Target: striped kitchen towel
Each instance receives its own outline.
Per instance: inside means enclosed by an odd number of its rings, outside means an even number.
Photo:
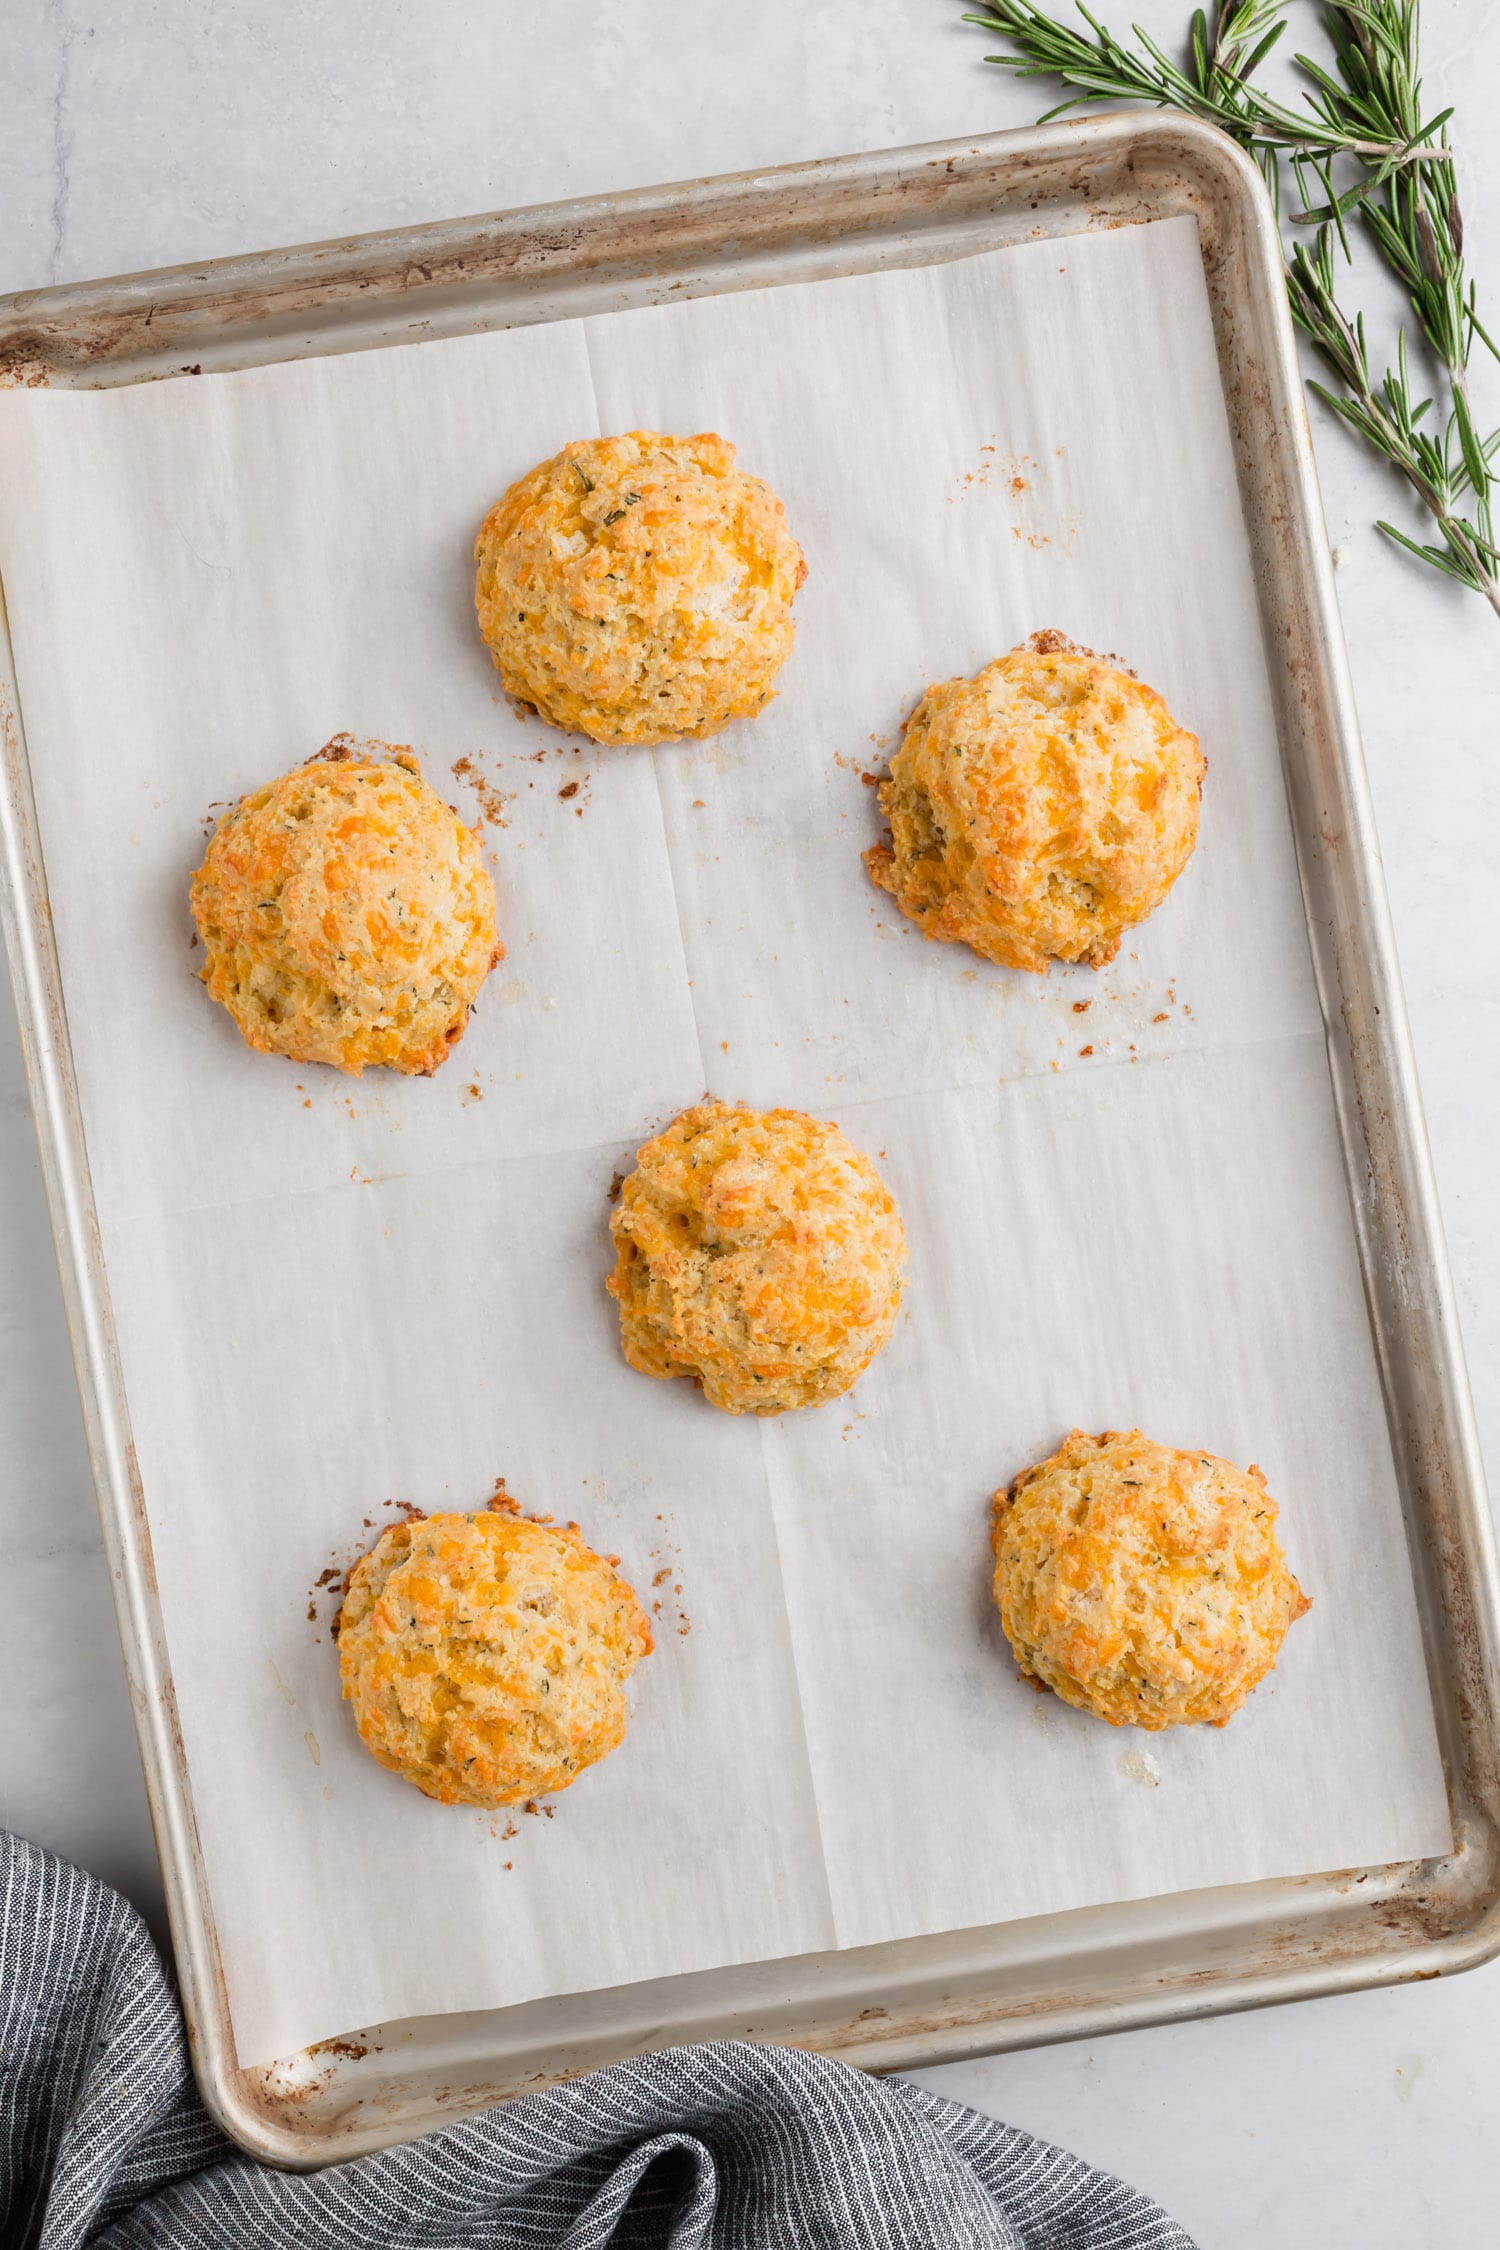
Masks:
[[[0,2243],[17,2250],[477,2250],[961,2250],[1193,2250],[1187,2235],[1144,2197],[1054,2147],[899,2079],[876,2079],[838,2062],[775,2047],[723,2042],[657,2053],[608,2067],[581,2081],[517,2100],[412,2144],[301,2176],[274,2171],[239,2154],[207,2117],[192,2083],[178,2001],[139,1916],[116,1892],[57,1858],[0,1831]]]

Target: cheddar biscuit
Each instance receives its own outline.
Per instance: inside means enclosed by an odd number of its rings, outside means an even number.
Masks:
[[[1244,1471],[1213,1455],[1162,1447],[1135,1431],[1092,1436],[1074,1429],[1055,1456],[1023,1472],[993,1499],[994,1594],[1004,1629],[1023,1672],[1071,1704],[1110,1722],[1157,1730],[1182,1723],[1224,1725],[1275,1663],[1289,1626],[1310,1607],[1287,1563],[1275,1533],[1277,1509],[1256,1466]]]
[[[352,1571],[338,1627],[341,1681],[362,1741],[377,1761],[440,1802],[497,1807],[565,1788],[622,1742],[626,1729],[625,1681],[654,1642],[638,1596],[607,1560],[591,1551],[577,1529],[486,1511],[440,1514],[389,1528]]]
[[[931,685],[909,720],[879,796],[892,838],[864,854],[869,875],[931,939],[962,943],[1000,965],[1044,973],[1052,959],[1100,967],[1115,958],[1123,933],[1158,907],[1184,868],[1196,841],[1205,762],[1196,737],[1177,724],[1159,695],[1116,664],[1044,631],[976,674]]]
[[[901,1295],[906,1240],[897,1207],[871,1161],[833,1125],[789,1109],[766,1112],[708,1100],[685,1112],[640,1150],[610,1223],[618,1260],[607,1285],[619,1303],[623,1351],[631,1366],[654,1377],[692,1377],[712,1404],[731,1414],[773,1415],[835,1398],[851,1387],[892,1333]]]
[[[507,690],[555,725],[609,744],[648,744],[711,733],[762,708],[794,641],[792,602],[807,570],[779,500],[766,484],[735,467],[735,447],[712,432],[684,438],[640,430],[622,436],[576,441],[513,485],[489,513],[476,539],[476,605],[480,629]]]
[[[434,1072],[461,1036],[485,974],[504,953],[496,938],[496,895],[475,834],[424,784],[412,753],[399,749],[389,762],[367,757],[314,760],[242,799],[221,822],[192,881],[191,910],[207,955],[200,974],[212,998],[227,1008],[250,1047],[358,1075],[372,1064],[409,1074]]]

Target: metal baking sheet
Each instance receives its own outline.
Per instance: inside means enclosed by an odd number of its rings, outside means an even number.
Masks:
[[[557,317],[693,293],[940,260],[1034,236],[1190,212],[1199,222],[1270,648],[1291,652],[1275,669],[1281,737],[1378,1345],[1413,1539],[1459,1850],[1443,1862],[1207,1893],[591,1994],[351,2036],[266,2071],[236,2072],[153,1602],[143,1578],[150,1550],[132,1466],[46,927],[19,728],[7,728],[14,958],[95,1454],[204,2089],[241,2140],[286,2162],[347,2154],[617,2052],[710,2032],[783,2037],[894,2065],[1175,2013],[1410,1972],[1412,1945],[1427,1949],[1418,1974],[1482,1956],[1492,1903],[1486,1879],[1494,1683],[1492,1561],[1384,930],[1337,647],[1273,235],[1246,166],[1213,134],[1150,121],[1103,122],[577,206],[170,276],[16,301],[0,317],[0,349],[13,379],[104,383]],[[1469,1650],[1466,1709],[1449,1706],[1449,1672]]]

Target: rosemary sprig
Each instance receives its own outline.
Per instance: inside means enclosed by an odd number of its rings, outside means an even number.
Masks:
[[[1490,462],[1500,441],[1500,431],[1480,443],[1456,388],[1453,412],[1440,436],[1420,428],[1432,400],[1412,398],[1404,330],[1398,337],[1396,363],[1376,384],[1370,369],[1362,314],[1351,322],[1335,302],[1331,228],[1324,226],[1313,251],[1298,243],[1289,262],[1288,279],[1294,317],[1347,387],[1342,396],[1313,380],[1309,387],[1345,424],[1397,467],[1436,521],[1442,544],[1416,542],[1383,518],[1376,528],[1421,560],[1483,594],[1500,615],[1500,556],[1493,539],[1491,500],[1494,480]],[[1474,520],[1461,512],[1472,497]]]
[[[1050,18],[1031,0],[991,0],[965,20],[1005,36],[1012,51],[986,58],[1022,77],[1054,76],[1072,90],[1047,117],[1099,102],[1145,101],[1207,119],[1227,131],[1256,159],[1279,211],[1284,164],[1303,198],[1290,223],[1316,230],[1286,253],[1286,275],[1293,316],[1343,388],[1310,386],[1333,413],[1402,474],[1436,524],[1436,541],[1419,543],[1383,520],[1377,528],[1414,556],[1483,595],[1500,616],[1500,559],[1493,519],[1500,430],[1482,436],[1473,414],[1468,365],[1475,341],[1500,356],[1480,317],[1463,258],[1463,229],[1447,127],[1451,110],[1423,117],[1419,62],[1419,0],[1323,0],[1320,12],[1331,46],[1332,68],[1303,53],[1294,58],[1308,85],[1300,108],[1272,99],[1252,78],[1287,29],[1288,0],[1227,0],[1193,13],[1181,66],[1137,25],[1132,48],[1076,0],[1085,31]],[[1434,399],[1414,394],[1404,329],[1393,364],[1377,377],[1371,368],[1362,315],[1347,316],[1337,301],[1336,248],[1349,258],[1349,221],[1357,221],[1405,292],[1448,395],[1446,416],[1433,416]],[[1357,177],[1341,188],[1334,174],[1352,163]]]
[[[1298,63],[1315,84],[1325,118],[1356,131],[1398,134],[1428,151],[1422,167],[1386,173],[1372,170],[1339,196],[1328,165],[1320,160],[1294,165],[1305,200],[1307,175],[1317,178],[1325,200],[1293,216],[1318,228],[1313,248],[1295,246],[1288,274],[1294,316],[1346,387],[1342,398],[1315,384],[1315,392],[1352,428],[1390,458],[1437,521],[1439,543],[1418,544],[1385,521],[1378,527],[1392,540],[1486,597],[1500,615],[1492,509],[1496,479],[1492,467],[1500,431],[1483,438],[1475,424],[1469,386],[1469,359],[1476,340],[1493,354],[1496,346],[1481,323],[1463,259],[1463,228],[1446,110],[1424,123],[1421,115],[1418,0],[1329,0],[1323,11],[1335,58],[1336,77],[1305,56]],[[1362,322],[1350,323],[1335,303],[1332,231],[1347,250],[1345,219],[1356,208],[1365,231],[1405,291],[1428,344],[1443,369],[1451,405],[1441,431],[1419,428],[1433,402],[1412,395],[1404,334],[1399,335],[1396,362],[1376,386],[1371,379]]]
[[[1205,9],[1196,10],[1189,29],[1190,61],[1180,68],[1140,26],[1132,27],[1141,52],[1132,52],[1078,0],[1076,6],[1092,37],[1049,18],[1030,0],[989,0],[983,12],[964,15],[964,21],[1008,35],[1018,53],[985,58],[1023,77],[1055,75],[1077,90],[1039,121],[1100,101],[1141,100],[1186,111],[1232,130],[1247,144],[1306,156],[1356,154],[1377,163],[1398,165],[1411,161],[1414,151],[1406,137],[1376,131],[1352,135],[1346,119],[1326,116],[1314,101],[1297,111],[1250,85],[1251,75],[1283,35],[1286,0],[1223,0],[1211,32]]]

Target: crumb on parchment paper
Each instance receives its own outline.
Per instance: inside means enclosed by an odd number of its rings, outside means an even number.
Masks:
[[[501,790],[468,755],[454,761],[451,770],[455,778],[468,787],[479,807],[479,824],[502,828],[509,826],[507,808],[514,800],[516,792]]]

